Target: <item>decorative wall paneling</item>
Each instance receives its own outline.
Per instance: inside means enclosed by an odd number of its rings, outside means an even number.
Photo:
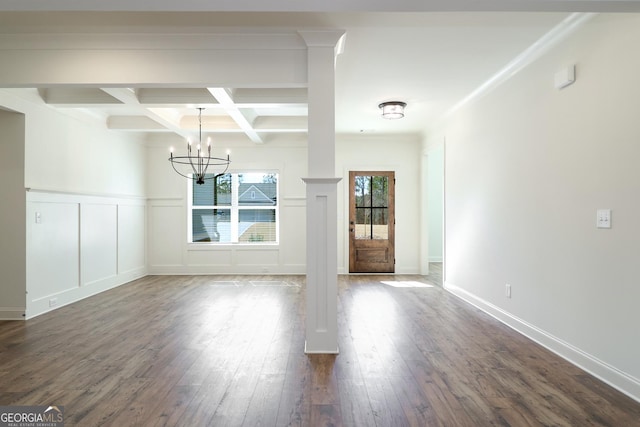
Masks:
[[[143,198],[56,193],[33,190],[27,192],[27,319],[48,311],[123,284],[146,275],[146,259],[145,230],[146,204]]]

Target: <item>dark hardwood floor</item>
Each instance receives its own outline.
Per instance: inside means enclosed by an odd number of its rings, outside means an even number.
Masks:
[[[339,280],[339,355],[304,355],[304,276],[249,277],[245,276],[150,276],[25,322],[0,322],[0,405],[64,405],[66,426],[391,426],[640,426],[640,404],[627,397],[442,290],[436,269],[433,276],[341,276]],[[380,281],[407,286],[410,280],[428,285],[430,279],[437,284],[432,287],[393,287]]]

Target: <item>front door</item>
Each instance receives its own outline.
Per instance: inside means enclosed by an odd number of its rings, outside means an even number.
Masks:
[[[349,234],[350,238],[349,249],[349,272],[354,273],[393,273],[395,264],[394,251],[394,193],[395,183],[394,172],[350,171],[349,176],[350,199],[349,220]]]

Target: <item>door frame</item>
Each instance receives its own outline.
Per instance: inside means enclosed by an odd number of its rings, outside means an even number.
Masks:
[[[348,178],[343,181],[346,185],[344,186],[345,190],[344,206],[345,214],[344,232],[346,233],[345,246],[345,257],[344,272],[347,274],[395,274],[395,207],[396,179],[397,171],[393,168],[370,168],[363,168],[352,167],[345,169],[344,176]],[[392,184],[391,182],[393,199],[389,205],[392,216],[393,222],[390,221],[391,233],[390,245],[392,249],[393,267],[393,271],[384,273],[378,272],[351,272],[351,259],[352,255],[351,234],[350,230],[351,226],[351,187],[352,173],[360,175],[390,175],[393,179]]]

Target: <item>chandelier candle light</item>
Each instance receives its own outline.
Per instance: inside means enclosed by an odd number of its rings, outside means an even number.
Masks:
[[[186,178],[194,180],[197,184],[202,185],[208,179],[214,179],[218,176],[225,174],[228,169],[230,162],[229,153],[226,158],[211,157],[211,138],[207,138],[207,143],[206,152],[203,145],[202,136],[202,112],[203,108],[198,108],[199,112],[199,142],[196,148],[195,155],[192,150],[192,143],[190,139],[187,142],[187,156],[173,156],[173,147],[170,148],[170,158],[168,159],[171,163],[174,170],[180,175]],[[220,173],[207,173],[210,166],[216,167],[219,166],[224,168]],[[180,170],[180,166],[176,167],[176,165],[185,165],[189,167],[183,167],[184,171]]]

